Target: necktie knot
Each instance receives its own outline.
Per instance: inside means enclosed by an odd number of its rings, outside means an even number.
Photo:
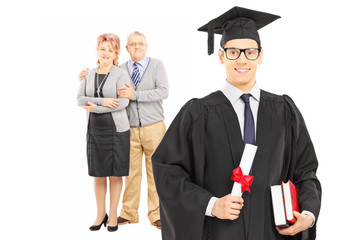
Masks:
[[[244,94],[240,97],[245,103],[249,103],[249,101],[251,94]]]

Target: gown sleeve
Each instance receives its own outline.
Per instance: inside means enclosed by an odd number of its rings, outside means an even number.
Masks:
[[[321,186],[316,174],[318,163],[314,148],[305,124],[305,122],[300,112],[293,101],[289,96],[283,95],[287,106],[287,116],[290,134],[291,150],[290,172],[289,177],[298,189],[298,195],[300,211],[306,210],[312,212],[317,220],[319,215],[321,202]],[[316,227],[312,227],[310,231],[314,232]]]
[[[152,157],[154,177],[160,201],[160,209],[162,225],[162,235],[163,239],[187,239],[201,239],[205,216],[205,211],[212,194],[203,188],[205,159],[204,146],[204,108],[198,100],[194,99],[188,102],[180,111],[173,121],[159,146]]]

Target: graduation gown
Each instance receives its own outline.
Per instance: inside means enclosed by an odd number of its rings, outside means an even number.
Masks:
[[[237,116],[231,104],[221,91],[215,92],[201,99],[193,99],[186,103],[175,118],[154,154],[152,158],[154,176],[160,201],[160,212],[162,224],[162,237],[166,240],[189,240],[212,239],[216,240],[233,239],[259,240],[284,239],[315,239],[316,224],[310,229],[293,237],[280,235],[275,228],[270,191],[270,186],[290,179],[298,189],[300,211],[307,210],[313,213],[317,220],[320,211],[321,187],[316,175],[318,164],[314,149],[303,119],[299,111],[290,97],[275,95],[261,90],[257,121],[256,142],[258,149],[254,159],[252,170],[254,178],[251,188],[251,193],[243,192],[244,206],[237,220],[222,220],[215,217],[205,216],[206,208],[211,197],[222,197],[230,193],[234,182],[230,180],[233,169],[239,166],[244,146]]]

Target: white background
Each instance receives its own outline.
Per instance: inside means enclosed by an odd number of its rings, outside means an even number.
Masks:
[[[170,97],[164,101],[165,121],[168,127],[183,103],[194,97],[201,97],[221,88],[225,80],[225,72],[216,55],[207,56],[207,35],[196,29],[234,6],[240,6],[281,15],[281,18],[259,32],[264,50],[263,64],[258,68],[257,80],[261,88],[277,94],[287,94],[292,97],[302,113],[315,146],[319,162],[318,176],[322,184],[323,192],[322,208],[318,222],[318,239],[353,239],[357,229],[358,205],[356,196],[359,154],[359,101],[357,95],[359,83],[359,13],[354,1],[309,1],[264,0],[240,1],[74,1],[18,1],[1,6],[1,100],[2,104],[1,119],[0,232],[0,239],[25,239],[31,236],[46,239],[161,239],[160,231],[151,226],[146,217],[146,180],[143,179],[139,224],[121,226],[117,232],[109,233],[103,228],[97,232],[90,232],[88,228],[95,218],[96,208],[92,180],[87,174],[85,147],[86,120],[85,111],[76,105],[79,71],[87,67],[94,67],[96,62],[96,36],[106,32],[112,32],[120,36],[122,48],[120,63],[130,59],[125,47],[127,35],[135,30],[145,33],[149,44],[148,55],[163,60],[168,73],[170,85]],[[215,37],[215,49],[219,47],[220,36]]]

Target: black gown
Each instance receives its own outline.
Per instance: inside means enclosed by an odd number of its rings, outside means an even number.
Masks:
[[[130,131],[121,132],[116,132],[116,127],[111,112],[99,114],[95,113],[90,113],[89,118],[87,137],[87,150],[88,172],[89,175],[94,177],[121,176],[128,176],[129,170],[130,135]],[[95,97],[103,97],[102,90],[106,82],[105,74],[99,74],[99,83],[95,82]],[[100,85],[100,90],[98,95],[97,89]]]
[[[320,211],[321,193],[321,186],[316,176],[316,172],[318,164],[314,149],[301,114],[291,99],[287,95],[279,96],[261,90],[257,121],[256,142],[258,148],[252,167],[254,179],[251,188],[251,193],[243,193],[244,206],[238,219],[234,220],[221,220],[215,217],[205,216],[206,208],[211,197],[222,197],[230,193],[233,185],[231,180],[232,170],[238,166],[244,149],[244,145],[237,116],[229,100],[219,90],[201,99],[191,99],[180,111],[172,123],[159,146],[152,157],[154,176],[160,201],[160,210],[162,225],[162,235],[164,240],[188,240],[213,239],[217,240],[232,239],[260,240],[285,239],[316,239],[316,224],[308,230],[298,234],[293,237],[280,235],[275,228],[270,191],[270,185],[278,184],[289,179],[298,187],[300,211],[307,210],[313,213],[317,220]]]

